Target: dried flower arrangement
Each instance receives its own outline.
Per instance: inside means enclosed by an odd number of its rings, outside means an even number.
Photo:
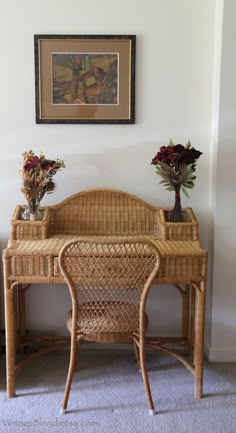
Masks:
[[[198,151],[192,146],[189,140],[186,145],[178,144],[175,145],[171,139],[168,146],[162,146],[153,159],[151,163],[156,166],[156,173],[163,179],[159,182],[163,184],[168,191],[175,191],[175,204],[171,214],[171,221],[175,222],[178,221],[182,221],[182,211],[180,193],[181,189],[188,198],[187,189],[192,189],[194,186],[196,166],[197,159],[201,156],[202,152]]]
[[[22,168],[18,171],[22,177],[23,181],[23,186],[21,189],[28,203],[29,213],[31,215],[31,219],[39,219],[38,209],[42,199],[46,193],[51,193],[55,188],[55,184],[53,180],[53,176],[57,173],[58,170],[65,167],[64,161],[59,159],[55,160],[51,160],[46,158],[42,151],[39,156],[35,155],[33,151],[29,150],[30,151],[26,151],[22,154],[23,158]]]

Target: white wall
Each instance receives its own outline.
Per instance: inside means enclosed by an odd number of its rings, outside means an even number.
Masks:
[[[214,258],[213,288],[212,307],[212,335],[209,356],[211,360],[222,361],[236,361],[236,293],[235,280],[236,246],[235,224],[236,202],[235,198],[236,182],[235,172],[236,150],[236,88],[235,84],[236,70],[236,56],[235,47],[236,31],[235,27],[236,9],[236,4],[234,0],[225,0],[224,5],[222,48],[219,117],[219,134],[217,158],[216,185],[216,195],[214,219],[215,229]]]
[[[1,0],[0,21],[1,61],[0,75],[1,89],[0,120],[0,144],[1,148],[0,175],[1,216],[0,221],[0,242],[4,248],[9,237],[10,219],[16,204],[24,203],[24,197],[20,191],[21,181],[18,171],[21,161],[21,152],[32,148],[36,153],[41,150],[50,158],[64,158],[67,168],[56,175],[57,190],[43,199],[44,205],[57,203],[69,195],[84,189],[96,187],[109,187],[125,190],[137,195],[153,205],[171,205],[172,196],[162,188],[150,162],[160,146],[168,143],[171,136],[174,141],[184,143],[190,138],[194,146],[204,152],[198,163],[196,185],[187,204],[193,207],[200,223],[201,238],[204,246],[211,252],[209,233],[210,223],[209,195],[211,178],[212,106],[215,15],[216,0],[148,0],[144,2],[133,0],[91,0],[87,2],[79,0],[43,0],[36,2],[29,0]],[[34,68],[33,35],[38,34],[137,34],[136,89],[136,125],[35,125]],[[28,305],[28,327],[37,329],[48,328],[60,332],[64,325],[64,314],[69,302],[66,288],[34,287],[29,294]],[[172,288],[165,287],[151,290],[150,307],[153,324],[160,331],[177,333],[178,305],[178,295]],[[158,298],[157,309],[152,311],[154,298]]]

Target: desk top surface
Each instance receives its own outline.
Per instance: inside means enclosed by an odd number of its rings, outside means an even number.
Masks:
[[[57,256],[64,243],[77,237],[70,235],[53,235],[47,239],[39,240],[10,240],[7,248],[5,252],[8,256],[21,255],[53,255]],[[147,238],[151,238],[155,243],[159,250],[161,255],[187,256],[185,255],[193,256],[206,255],[206,251],[202,247],[200,241],[181,241],[159,240],[151,236],[146,236]],[[113,239],[115,236],[106,236],[105,239]],[[126,238],[132,239],[132,236]],[[83,235],[79,238],[83,239]],[[95,237],[92,235],[91,239]]]

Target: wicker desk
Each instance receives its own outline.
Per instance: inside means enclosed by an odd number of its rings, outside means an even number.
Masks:
[[[104,206],[102,208],[107,216],[110,226],[106,226],[103,213],[99,211],[99,216],[102,222],[102,228],[89,213],[92,223],[82,231],[81,221],[76,225],[74,203],[88,195],[91,200],[93,196],[92,204],[96,212],[101,208],[94,205],[94,192],[101,206],[101,197],[111,197],[114,204],[114,197],[118,197],[119,207],[127,198],[132,200],[132,206],[137,205],[135,211],[135,219],[136,225],[132,222],[129,207],[129,221],[130,227],[136,227],[134,234],[130,228],[131,235],[143,234],[154,239],[159,249],[161,256],[161,266],[156,280],[156,284],[172,284],[177,288],[182,296],[183,313],[182,320],[182,334],[179,338],[165,337],[147,337],[147,346],[170,353],[182,362],[193,373],[195,380],[195,397],[202,398],[203,366],[205,293],[207,254],[198,240],[165,240],[158,230],[158,219],[148,217],[148,224],[145,220],[142,205],[147,210],[158,214],[158,208],[153,208],[135,197],[123,192],[108,190],[91,190],[87,192],[80,193],[59,205],[45,209],[45,214],[50,221],[28,222],[18,220],[20,211],[18,206],[13,217],[11,239],[3,254],[5,299],[7,387],[8,397],[15,397],[15,381],[16,375],[19,369],[38,354],[34,354],[16,363],[16,350],[25,346],[32,339],[25,337],[25,315],[24,311],[25,293],[30,284],[54,284],[65,283],[58,268],[58,254],[63,244],[68,240],[75,237],[78,224],[80,229],[77,233],[94,236],[96,227],[99,236],[104,235],[107,229],[109,237],[114,228],[122,234],[122,228],[126,227],[124,221],[114,222]],[[178,342],[187,349],[193,352],[193,363],[188,362],[183,356],[171,351],[164,345],[169,342]],[[38,353],[44,353],[59,347],[64,347],[69,344],[68,337],[58,337],[53,346],[48,343],[52,340],[46,336],[37,339],[46,342],[46,347]],[[74,229],[69,231],[67,226],[62,220],[62,208]],[[142,217],[139,226],[140,232],[137,233],[137,209],[141,209]],[[127,217],[123,207],[121,212],[115,212],[127,222]],[[72,203],[73,219],[68,209],[68,204]],[[54,212],[59,212],[60,219],[55,217]],[[150,221],[157,230],[154,234]],[[57,232],[63,228],[66,233]],[[80,210],[80,216],[84,216],[84,212]],[[192,289],[192,294],[190,303],[190,293]],[[111,237],[117,236],[117,232]]]

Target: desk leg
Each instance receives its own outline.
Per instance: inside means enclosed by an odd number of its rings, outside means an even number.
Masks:
[[[205,310],[205,282],[201,282],[198,287],[195,283],[193,285],[195,289],[195,325],[194,348],[194,354],[195,376],[195,398],[201,399],[202,395],[203,391],[202,392],[203,384],[203,372],[204,350],[204,332]]]
[[[5,318],[6,340],[6,362],[7,384],[7,394],[9,398],[14,397],[15,395],[15,354],[16,348],[15,335],[16,323],[15,300],[15,290],[17,283],[15,282],[11,284],[5,278]]]
[[[190,321],[190,349],[193,354],[194,352],[194,344],[195,326],[195,291],[193,287],[191,287],[191,304]]]
[[[190,286],[186,285],[182,295],[182,337],[186,339],[186,340],[184,344],[184,350],[186,354],[188,353],[190,348],[189,337],[190,332],[189,331],[189,325],[190,305]]]
[[[189,327],[190,319],[190,285],[186,284],[183,289],[180,285],[175,285],[182,297],[182,330],[181,337],[183,338],[184,342],[184,350],[185,354],[188,354],[191,347],[189,337],[190,339],[190,325]]]
[[[29,287],[29,285],[25,286],[20,285],[19,287],[18,298],[18,318],[19,336],[20,338],[25,336],[26,334],[26,329],[25,310],[25,294],[27,290]]]

